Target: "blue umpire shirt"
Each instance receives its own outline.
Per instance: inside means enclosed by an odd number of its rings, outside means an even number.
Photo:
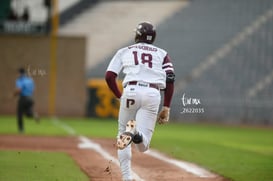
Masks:
[[[20,89],[21,91],[20,96],[29,96],[29,97],[33,96],[34,88],[34,83],[33,79],[23,74],[23,75],[20,76],[16,81],[16,88]]]

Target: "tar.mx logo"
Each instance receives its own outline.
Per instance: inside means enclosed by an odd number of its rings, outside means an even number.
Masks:
[[[47,74],[46,70],[38,67],[34,67],[30,65],[28,65],[27,68],[27,72],[28,76],[34,77],[37,76],[42,77],[47,75]]]
[[[191,97],[187,97],[185,93],[184,93],[181,99],[183,107],[182,108],[181,114],[194,113],[204,113],[204,109],[205,108],[201,107],[201,100],[199,98]]]
[[[197,105],[201,104],[201,103],[200,99],[196,98],[186,97],[185,92],[182,97],[182,100],[183,106],[192,105]]]

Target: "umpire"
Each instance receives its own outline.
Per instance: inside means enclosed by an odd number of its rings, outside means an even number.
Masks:
[[[14,96],[19,96],[18,102],[17,105],[17,123],[19,132],[22,133],[24,132],[24,128],[23,117],[24,114],[28,117],[34,118],[37,121],[35,122],[39,122],[39,118],[37,114],[33,112],[33,107],[34,103],[33,98],[34,87],[35,87],[33,79],[31,77],[27,76],[24,68],[21,68],[17,71],[19,71],[19,76],[16,80],[16,89],[14,93]]]

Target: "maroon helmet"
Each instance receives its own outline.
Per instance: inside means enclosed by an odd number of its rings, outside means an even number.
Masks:
[[[136,33],[135,37],[135,41],[136,43],[143,42],[150,44],[152,44],[154,41],[156,36],[156,32],[155,28],[151,23],[147,22],[143,22],[139,24],[137,25],[139,26],[137,26],[135,31]]]

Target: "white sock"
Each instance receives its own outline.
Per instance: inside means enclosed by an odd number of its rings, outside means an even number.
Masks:
[[[131,149],[131,145],[128,145],[125,149],[121,150],[118,150],[118,158],[120,163],[120,167],[122,175],[123,180],[128,180],[132,179],[131,170],[131,160],[132,154]]]

